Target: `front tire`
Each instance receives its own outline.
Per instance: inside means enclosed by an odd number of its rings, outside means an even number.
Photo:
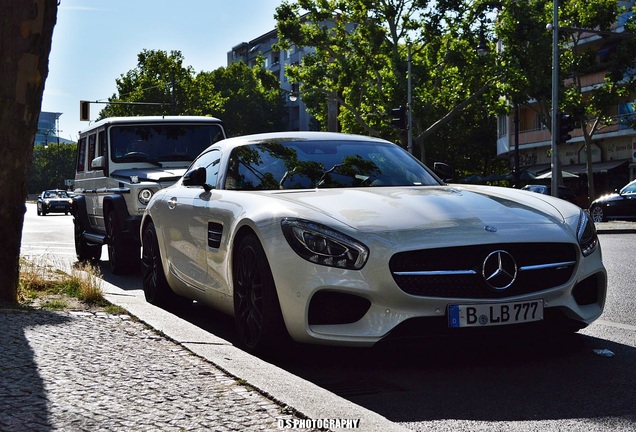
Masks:
[[[161,256],[157,238],[156,230],[153,223],[149,223],[145,228],[143,232],[142,263],[142,285],[146,301],[154,305],[161,306],[167,305],[178,298],[171,289],[166,279],[161,260]]]
[[[131,241],[125,238],[116,215],[115,211],[109,211],[106,217],[106,228],[108,239],[108,252],[111,271],[115,274],[126,274],[138,269],[140,261],[139,252],[139,248]]]
[[[233,258],[233,288],[235,322],[240,342],[250,352],[265,353],[279,346],[287,337],[274,282],[266,256],[260,243],[254,235],[246,235],[239,243]]]
[[[593,206],[590,212],[593,222],[597,223],[606,221],[606,216],[602,207],[601,207],[597,205]]]
[[[82,236],[82,228],[78,220],[74,218],[74,236],[76,255],[77,259],[81,262],[90,261],[99,261],[101,257],[102,251],[102,245],[89,244]]]

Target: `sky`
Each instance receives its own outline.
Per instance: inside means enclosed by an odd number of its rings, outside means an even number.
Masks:
[[[227,52],[242,42],[248,42],[276,28],[273,14],[283,0],[60,0],[49,60],[49,73],[46,81],[41,111],[62,113],[59,120],[59,136],[76,142],[80,131],[88,127],[91,123],[79,120],[80,100],[104,101],[117,92],[115,80],[137,66],[137,55],[143,50],[180,51],[184,58],[184,66],[192,66],[195,72],[208,71],[227,66]],[[91,104],[91,121],[95,120],[104,104]]]

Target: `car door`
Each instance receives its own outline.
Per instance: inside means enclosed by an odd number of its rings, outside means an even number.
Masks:
[[[200,290],[206,290],[207,266],[206,254],[208,246],[208,208],[212,192],[200,186],[181,186],[166,189],[166,216],[161,222],[166,243],[167,257],[171,265],[170,269],[178,278],[187,283],[190,288]],[[216,149],[202,155],[192,164],[192,168],[205,167],[208,174],[207,183],[215,187],[221,153]]]

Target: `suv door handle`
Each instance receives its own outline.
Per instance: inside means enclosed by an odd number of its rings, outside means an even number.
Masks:
[[[173,197],[168,200],[168,206],[171,210],[172,209],[176,208],[177,202],[177,201],[176,197]]]

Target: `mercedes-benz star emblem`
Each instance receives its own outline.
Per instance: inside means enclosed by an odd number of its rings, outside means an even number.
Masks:
[[[496,290],[503,290],[509,288],[514,282],[517,276],[517,265],[511,254],[502,250],[496,250],[488,255],[484,261],[483,264],[482,274],[488,286]]]

